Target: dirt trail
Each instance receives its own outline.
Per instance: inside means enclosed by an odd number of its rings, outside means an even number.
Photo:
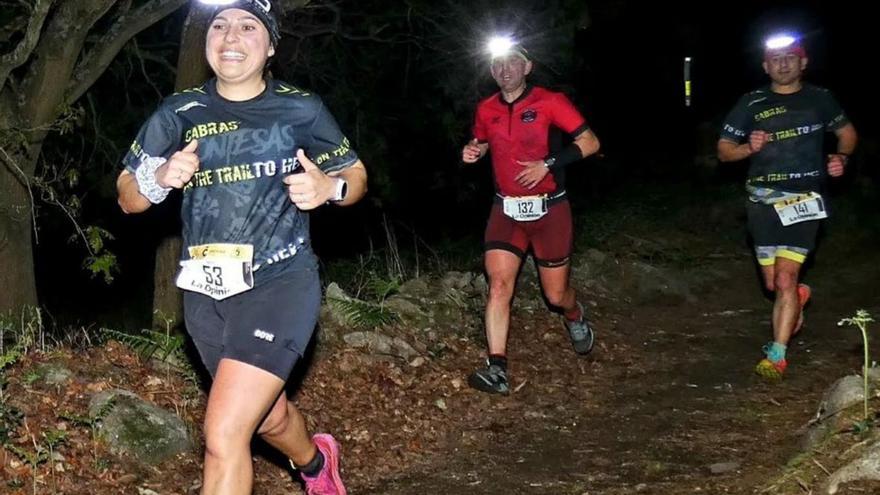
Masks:
[[[638,195],[645,202],[594,210],[588,231],[604,254],[588,251],[579,240],[575,279],[598,329],[598,346],[587,359],[574,355],[558,317],[545,309],[532,278],[522,277],[513,315],[510,348],[510,374],[515,393],[508,397],[491,396],[466,388],[466,375],[482,360],[482,290],[450,306],[452,314],[425,327],[409,323],[381,329],[422,347],[420,363],[377,355],[331,342],[303,369],[309,370],[296,401],[315,431],[331,431],[342,443],[345,482],[353,495],[518,494],[579,495],[728,493],[759,494],[797,452],[798,430],[814,415],[821,394],[837,378],[860,370],[862,355],[859,331],[835,325],[862,307],[880,316],[875,280],[880,280],[875,246],[880,232],[854,213],[866,208],[843,205],[805,278],[815,289],[804,332],[789,346],[790,370],[782,383],[764,383],[751,371],[769,334],[770,301],[761,293],[750,252],[742,239],[741,196],[704,190],[718,205],[686,193],[671,195],[689,204],[668,204],[670,194]],[[47,462],[31,470],[16,453],[0,448],[0,493],[150,493],[184,495],[199,492],[202,453],[198,448],[153,468],[143,468],[115,458],[92,440],[92,431],[58,417],[65,410],[85,416],[91,393],[109,388],[129,389],[169,410],[180,411],[190,425],[201,425],[205,397],[194,384],[147,363],[120,343],[100,347],[32,354],[5,371],[7,401],[27,418],[8,437],[21,451],[29,452],[37,433],[65,427],[70,439],[58,449],[65,459],[61,470]],[[255,471],[257,495],[302,493],[285,460],[270,456],[257,445]],[[646,297],[639,291],[620,290],[628,283],[620,267],[642,266],[643,273],[673,274],[667,286],[682,280],[693,297]],[[51,361],[74,371],[75,379],[65,387],[46,386],[33,379],[38,365]],[[880,493],[880,483],[847,485],[839,494]],[[771,494],[806,493],[823,474],[820,470],[805,488]]]
[[[491,427],[472,430],[463,424],[460,438],[450,438],[447,450],[366,492],[385,495],[426,494],[612,494],[755,493],[796,453],[798,437],[793,433],[809,419],[826,387],[839,377],[860,367],[861,340],[856,330],[838,328],[835,322],[862,307],[877,312],[879,303],[874,288],[880,269],[841,233],[829,236],[806,280],[814,285],[814,299],[808,311],[808,325],[791,346],[789,373],[781,384],[762,383],[751,371],[768,336],[770,303],[759,291],[754,266],[745,247],[728,247],[730,256],[713,263],[712,267],[727,274],[693,303],[675,306],[628,304],[624,301],[600,301],[600,347],[587,360],[579,360],[559,346],[558,359],[530,356],[526,348],[535,349],[533,338],[514,331],[511,344],[513,385],[527,381],[520,392],[506,398],[491,397],[484,402]],[[709,465],[736,462],[735,470],[713,475]],[[538,324],[553,332],[559,321],[548,319]],[[514,316],[520,323],[527,315]]]

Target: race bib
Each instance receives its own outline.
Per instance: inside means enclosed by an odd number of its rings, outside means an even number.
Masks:
[[[822,196],[814,192],[809,192],[792,198],[777,202],[773,204],[783,226],[786,226],[805,221],[817,220],[827,218],[827,214]]]
[[[179,288],[200,293],[219,300],[250,290],[253,286],[253,275],[252,271],[253,257],[253,249],[252,245],[236,244],[208,244],[188,247],[190,259],[179,262],[182,268],[177,277],[176,284]]]
[[[505,215],[517,221],[534,221],[539,219],[546,215],[548,209],[547,204],[547,195],[540,196],[514,197],[503,197],[503,210]]]

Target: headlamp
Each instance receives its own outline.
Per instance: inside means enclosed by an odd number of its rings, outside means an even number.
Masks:
[[[516,55],[528,61],[529,59],[528,53],[522,46],[509,36],[495,36],[490,39],[487,46],[492,60],[511,55]]]
[[[768,50],[778,50],[782,49],[787,48],[793,45],[797,42],[796,38],[790,35],[786,34],[776,35],[769,38],[765,41],[765,48]]]

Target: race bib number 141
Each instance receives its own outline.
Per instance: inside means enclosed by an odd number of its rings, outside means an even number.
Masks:
[[[827,212],[824,205],[824,201],[821,195],[814,192],[810,192],[791,199],[780,201],[773,204],[783,226],[786,226],[805,221],[816,220],[827,218]]]

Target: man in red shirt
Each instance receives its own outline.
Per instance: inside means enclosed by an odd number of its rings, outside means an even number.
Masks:
[[[474,163],[491,150],[496,195],[485,233],[485,268],[489,283],[485,321],[489,356],[486,364],[469,377],[469,385],[484,392],[507,394],[509,390],[506,353],[511,304],[518,272],[529,246],[533,252],[545,297],[550,304],[560,309],[576,353],[587,354],[592,349],[594,337],[583,308],[569,283],[570,263],[573,241],[572,216],[564,185],[564,167],[596,152],[599,148],[599,141],[569,99],[562,94],[527,84],[526,77],[533,69],[528,53],[518,44],[509,44],[504,52],[493,54],[490,71],[501,91],[480,102],[477,108],[472,140],[461,150],[464,163]],[[551,125],[573,136],[573,142],[558,152],[550,153],[548,142]]]

